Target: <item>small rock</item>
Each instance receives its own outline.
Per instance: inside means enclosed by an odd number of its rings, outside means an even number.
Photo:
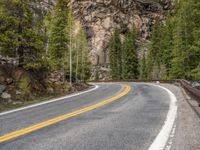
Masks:
[[[7,78],[6,81],[7,86],[8,85],[12,83],[13,83],[13,79],[11,78]]]
[[[0,76],[0,83],[4,83],[5,81],[5,77],[4,76]]]
[[[16,95],[21,95],[23,93],[17,90],[16,93]]]
[[[23,102],[20,101],[16,101],[11,104],[15,105],[19,105],[23,103]]]
[[[102,79],[103,77],[102,73],[101,75],[100,73],[99,78]]]
[[[6,86],[0,84],[0,94],[1,94],[5,91],[6,87]]]
[[[13,100],[9,99],[8,98],[7,103],[12,103],[12,101]]]
[[[1,98],[6,99],[10,99],[11,97],[11,95],[5,92],[3,92],[1,96]]]
[[[48,88],[47,89],[47,93],[52,94],[54,93],[54,89],[50,87]]]

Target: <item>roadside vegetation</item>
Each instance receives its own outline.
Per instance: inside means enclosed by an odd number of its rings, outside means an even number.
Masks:
[[[86,88],[89,86],[84,82],[90,78],[90,70],[91,64],[88,55],[88,48],[85,31],[81,24],[75,20],[68,1],[64,0],[57,0],[56,5],[54,6],[50,4],[46,3],[42,0],[1,0],[0,3],[0,104],[0,109],[11,104],[16,103],[22,105],[28,101],[32,101],[36,99],[45,99],[42,97],[46,97],[65,94]]]
[[[12,104],[21,105],[36,99],[44,99],[47,97],[56,96],[81,90],[89,86],[85,83],[91,76],[91,70],[92,66],[90,61],[88,43],[84,27],[75,18],[68,0],[59,0],[53,5],[43,0],[1,0],[0,3],[0,109]],[[166,15],[166,18],[156,18],[154,25],[151,29],[151,36],[149,40],[148,51],[139,56],[138,51],[138,42],[140,36],[134,26],[130,29],[123,30],[115,29],[110,40],[108,48],[109,50],[109,69],[102,70],[109,72],[110,76],[106,79],[120,80],[137,79],[144,79],[148,80],[157,79],[184,79],[198,81],[200,80],[200,4],[199,0],[175,0],[173,7]],[[142,3],[151,2],[162,5],[163,1],[157,0],[141,0]],[[96,80],[102,79],[100,69],[102,68],[97,68],[95,75]]]
[[[136,32],[130,31],[126,34],[124,40],[120,37],[120,33],[117,29],[111,38],[109,52],[110,50],[110,63],[111,75],[112,79],[116,80],[123,79],[141,79],[145,80],[160,79],[166,80],[173,79],[184,79],[196,81],[200,81],[200,12],[199,14],[200,6],[200,2],[197,0],[177,0],[174,4],[172,10],[169,12],[164,21],[158,17],[155,21],[155,23],[152,29],[150,41],[150,45],[148,47],[148,52],[142,54],[138,64],[138,58],[136,50],[137,46],[136,38],[138,38]]]
[[[184,79],[200,81],[200,12],[199,14],[200,6],[200,2],[197,0],[183,0],[179,1],[175,1],[174,7],[172,11],[168,15],[165,21],[162,23],[158,17],[153,28],[150,47],[147,56],[143,55],[142,66],[142,72],[141,76],[145,79]]]

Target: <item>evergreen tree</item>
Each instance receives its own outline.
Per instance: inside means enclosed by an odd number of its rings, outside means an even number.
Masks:
[[[62,68],[62,69],[66,68],[65,65],[66,55],[67,50],[68,52],[68,45],[69,41],[67,31],[66,29],[68,24],[67,19],[68,21],[68,13],[69,11],[67,5],[69,4],[65,1],[67,0],[58,0],[54,10],[53,15],[51,22],[52,23],[51,28],[49,40],[49,52],[51,60],[53,63],[54,68],[57,69]]]
[[[0,31],[0,51],[1,55],[5,56],[14,57],[18,57],[19,59],[19,66],[31,68],[34,67],[39,67],[41,66],[41,62],[43,51],[44,45],[44,41],[43,37],[42,32],[38,26],[35,26],[36,22],[36,17],[32,14],[36,13],[33,8],[30,4],[33,3],[31,0],[1,0],[0,5],[0,24],[1,22]]]
[[[185,78],[185,72],[186,74],[185,70],[184,61],[185,60],[184,58],[184,54],[186,50],[185,47],[184,42],[182,38],[183,28],[181,26],[183,22],[180,20],[178,20],[177,25],[176,29],[175,27],[173,38],[174,38],[173,45],[173,56],[172,63],[171,74],[172,78]]]
[[[162,34],[161,44],[162,58],[162,64],[164,64],[166,71],[165,78],[169,78],[170,74],[170,70],[172,65],[172,61],[173,55],[172,56],[173,42],[173,29],[174,25],[173,18],[170,16],[168,16],[166,20],[165,26],[163,26],[161,34]]]
[[[137,54],[135,41],[136,39],[136,32],[134,27],[133,30],[126,33],[125,38],[125,40],[123,44],[123,62],[122,60],[123,64],[123,78],[126,79],[134,79],[138,78],[138,59]]]
[[[144,52],[143,54],[140,66],[140,79],[144,79],[142,80],[147,79],[147,69],[146,65],[147,67],[146,61],[146,57]]]
[[[190,23],[191,16],[191,11],[190,2],[184,0],[183,2],[179,3],[177,3],[177,6],[179,6],[177,13],[175,17],[175,21],[176,25],[174,28],[173,35],[173,56],[172,63],[171,76],[174,78],[190,78],[191,74],[190,61],[189,56],[190,54],[189,49],[190,45],[193,40],[193,38],[191,34],[192,32],[192,27]]]
[[[111,38],[110,44],[109,47],[109,51],[110,63],[110,67],[111,71],[110,71],[112,79],[116,80],[121,79],[122,73],[122,46],[119,34],[119,31],[117,30],[116,29],[112,37]]]
[[[191,69],[191,73],[192,79],[199,81],[200,81],[200,10],[200,1],[196,0],[192,0],[194,1],[190,2],[191,6],[191,16],[190,23],[192,27],[193,30],[192,31],[193,40],[191,45],[190,46],[189,50],[190,50],[189,58],[190,62],[189,62]]]
[[[152,35],[151,40],[151,45],[148,54],[147,62],[148,66],[147,65],[148,78],[151,79],[158,79],[161,70],[162,60],[162,46],[161,42],[162,36],[162,25],[159,18],[156,18],[155,23],[153,27]]]

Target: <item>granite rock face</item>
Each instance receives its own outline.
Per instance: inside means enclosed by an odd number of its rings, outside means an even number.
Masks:
[[[89,45],[90,49],[90,53],[91,59],[94,65],[105,65],[109,62],[108,57],[108,43],[110,38],[112,34],[115,29],[119,29],[122,35],[128,31],[134,24],[139,32],[140,36],[139,41],[146,41],[150,36],[151,32],[151,28],[154,23],[156,17],[160,17],[161,20],[164,19],[165,14],[170,8],[171,4],[171,0],[163,0],[159,3],[152,0],[73,0],[72,5],[74,14],[78,20],[82,23],[85,28],[87,35]]]
[[[134,25],[139,32],[140,36],[139,41],[144,43],[150,36],[151,32],[151,28],[154,23],[156,17],[160,17],[161,20],[164,19],[166,13],[171,7],[173,0],[71,0],[69,5],[71,5],[76,19],[81,22],[85,29],[87,34],[88,42],[90,50],[90,54],[93,65],[105,65],[109,63],[108,56],[108,43],[110,38],[112,34],[115,29],[120,29],[123,38],[123,34]],[[42,4],[42,8],[48,9],[55,5],[57,0],[44,0]]]

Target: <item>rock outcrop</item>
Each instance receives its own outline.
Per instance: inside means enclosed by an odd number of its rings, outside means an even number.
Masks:
[[[119,29],[123,35],[126,31],[134,25],[140,33],[140,41],[146,41],[150,37],[150,33],[152,25],[154,24],[155,18],[159,16],[162,19],[164,19],[164,15],[166,11],[170,8],[171,4],[171,0],[163,0],[159,3],[152,0],[73,0],[72,2],[73,10],[74,14],[79,21],[81,21],[86,31],[89,45],[90,49],[91,58],[94,65],[104,65],[109,62],[108,57],[108,43],[110,38],[112,34],[115,29]]]

